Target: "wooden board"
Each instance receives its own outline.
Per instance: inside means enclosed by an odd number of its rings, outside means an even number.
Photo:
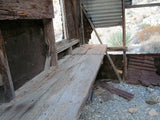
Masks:
[[[0,20],[6,20],[23,19],[38,19],[49,18],[53,18],[54,16],[53,9],[53,5],[52,0],[0,0]]]
[[[15,90],[16,89],[17,89],[23,85],[23,84],[37,75],[44,70],[44,68],[45,62],[48,49],[47,43],[46,45],[44,37],[45,38],[43,30],[43,24],[42,20],[12,20],[8,21],[1,21],[0,23],[2,34],[4,39],[5,47],[6,52],[11,73],[12,78]]]
[[[78,119],[81,108],[84,104],[88,96],[89,91],[96,77],[98,71],[102,62],[104,55],[106,51],[106,46],[102,45],[86,45],[81,47],[74,50],[72,55],[68,55],[63,59],[58,62],[59,66],[50,70],[44,72],[39,76],[30,81],[17,91],[16,92],[16,99],[7,104],[0,105],[0,120],[73,120]]]
[[[55,37],[54,33],[53,20],[51,19],[44,19],[43,21],[44,25],[44,29],[45,39],[47,43],[49,48],[48,55],[47,57],[51,56],[50,66],[58,65],[57,64],[57,54],[55,44]]]
[[[1,100],[5,100],[2,102],[8,102],[14,98],[15,96],[15,94],[12,80],[10,70],[8,63],[8,61],[4,45],[4,41],[1,33],[1,29],[0,31],[0,78],[1,84],[3,81],[4,87],[4,98],[1,98]]]

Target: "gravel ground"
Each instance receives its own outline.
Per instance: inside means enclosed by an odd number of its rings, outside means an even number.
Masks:
[[[134,98],[130,101],[125,100],[125,99],[120,97],[116,95],[114,95],[100,87],[95,87],[95,97],[93,102],[89,104],[86,104],[84,108],[82,110],[79,120],[160,120],[160,87],[151,87],[153,88],[140,86],[131,85],[123,83],[109,83],[116,87],[134,94]]]

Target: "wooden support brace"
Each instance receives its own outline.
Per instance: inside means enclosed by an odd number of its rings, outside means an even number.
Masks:
[[[98,35],[98,34],[91,20],[88,18],[87,13],[85,10],[86,9],[82,6],[84,5],[81,5],[81,8],[86,16],[90,24],[96,35],[96,36],[101,44],[103,44],[99,36]],[[107,59],[108,58],[111,65],[117,77],[120,82],[122,81],[120,76],[116,69],[116,68],[110,56],[107,52],[106,50]]]
[[[107,51],[127,51],[127,47],[107,47]]]
[[[126,31],[125,18],[125,0],[122,0],[122,22],[123,36],[123,47],[126,47]],[[127,62],[126,51],[123,51],[123,66],[124,64],[123,73],[123,81],[125,81],[127,72]]]
[[[120,83],[122,81],[120,76],[118,72],[117,71],[117,70],[109,54],[106,52],[107,57],[115,73]]]
[[[100,38],[101,37],[99,37],[94,25],[90,19],[88,18],[87,13],[85,9],[81,3],[81,8],[83,11],[83,12],[88,20],[90,24],[96,35],[101,45],[102,44],[103,44]]]
[[[55,38],[53,24],[53,20],[51,19],[45,19],[43,20],[44,26],[44,30],[45,38],[46,42],[49,47],[49,49],[47,57],[51,57],[50,60],[50,66],[56,66],[57,64],[57,53],[55,45]]]
[[[80,12],[81,10],[81,33],[82,31],[81,35],[82,33],[82,38],[81,43],[84,44],[85,44],[85,40],[84,31],[84,27],[83,18],[84,20],[83,15],[83,10],[81,8]]]
[[[154,3],[150,4],[146,4],[134,5],[130,5],[124,7],[128,9],[131,8],[136,8],[149,7],[160,6],[160,3]]]
[[[3,38],[0,30],[0,75],[3,82],[4,88],[4,102],[8,102],[14,98],[15,96],[15,94],[12,80],[10,70],[9,68],[7,56],[5,50]]]

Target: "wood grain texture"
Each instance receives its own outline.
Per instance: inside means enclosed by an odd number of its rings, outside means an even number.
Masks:
[[[70,40],[63,40],[59,42],[56,43],[56,45],[57,53],[58,53],[62,52],[71,47],[79,43],[79,40],[77,39],[74,39]]]
[[[64,10],[65,14],[64,12],[65,17],[66,25],[65,24],[67,31],[67,35],[68,33],[67,37],[69,37],[66,39],[79,39],[80,37],[80,0],[64,0]]]
[[[6,20],[23,19],[39,19],[48,18],[52,18],[54,17],[53,6],[52,0],[0,0],[0,20]]]
[[[26,82],[31,79],[42,71],[44,70],[44,66],[47,52],[48,48],[45,42],[43,28],[43,24],[42,20],[10,20],[6,21],[1,21],[0,24],[3,37],[5,44],[5,48],[11,73],[14,86],[15,89],[17,89],[23,85]]]
[[[17,96],[15,100],[7,104],[0,105],[0,119],[3,120],[73,120],[78,119],[81,108],[85,102],[88,96],[89,91],[95,79],[103,58],[106,51],[106,46],[100,45],[97,46],[93,45],[86,45],[88,46],[83,46],[74,50],[72,55],[68,55],[63,59],[58,62],[59,66],[48,71],[46,71],[36,78],[35,78],[27,83],[21,88],[16,92]],[[24,93],[27,88],[28,92]]]
[[[1,83],[3,80],[4,88],[4,102],[7,102],[11,100],[15,97],[15,94],[13,85],[11,76],[10,71],[8,64],[8,61],[5,50],[3,38],[0,30],[0,71]],[[2,97],[1,99],[3,99]]]
[[[58,65],[57,64],[57,53],[55,45],[55,38],[53,24],[53,20],[51,19],[44,19],[43,21],[44,25],[44,29],[45,39],[49,47],[49,49],[48,53],[49,51],[48,55],[51,56],[50,66]]]

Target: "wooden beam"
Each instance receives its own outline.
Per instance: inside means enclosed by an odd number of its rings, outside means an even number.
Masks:
[[[66,12],[66,7],[64,1],[65,0],[59,0],[61,11],[62,18],[62,22],[63,26],[62,25],[64,32],[64,39],[69,39],[68,31],[67,26],[67,22],[66,15],[67,17]]]
[[[118,72],[117,71],[117,70],[109,54],[106,52],[107,57],[115,73],[120,83],[122,81],[120,76]]]
[[[126,9],[133,8],[138,8],[147,7],[151,7],[160,6],[160,3],[154,3],[150,4],[145,4],[135,5],[131,5],[125,6]]]
[[[64,12],[66,24],[66,31],[68,32],[67,37],[67,39],[79,39],[80,37],[80,28],[79,30],[80,26],[80,7],[79,9],[80,5],[80,0],[63,0],[64,2],[63,1],[64,5],[64,10],[65,14]]]
[[[127,51],[127,47],[107,47],[107,51]]]
[[[123,47],[126,47],[126,29],[125,16],[125,0],[122,0],[122,22],[123,36]],[[123,73],[123,82],[126,78],[127,70],[127,62],[126,51],[123,51],[123,66],[124,64]]]
[[[86,10],[85,12],[85,7],[84,9],[83,5],[81,5],[81,9],[82,9],[90,24],[96,35],[96,36],[98,39],[101,45],[102,44],[103,44],[99,36],[98,35],[98,34],[91,20],[89,19],[91,18],[88,18]],[[120,76],[116,69],[116,68],[110,56],[106,50],[106,54],[113,69],[117,77],[120,82],[122,81]]]
[[[0,20],[7,20],[24,19],[37,19],[52,18],[54,17],[53,6],[52,0],[39,0],[41,1],[37,0],[0,0]]]
[[[57,53],[55,45],[55,38],[53,24],[53,20],[51,19],[45,19],[43,20],[44,26],[44,30],[45,38],[46,42],[49,47],[49,49],[47,57],[51,56],[49,57],[51,57],[50,63],[50,66],[56,66],[57,64]]]
[[[81,39],[82,37],[81,42],[83,44],[85,44],[85,40],[84,31],[84,22],[83,24],[84,20],[83,22],[84,17],[83,14],[83,10],[81,8],[80,12],[81,10],[81,32],[82,36]]]
[[[81,3],[81,8],[83,11],[83,12],[87,18],[90,24],[96,35],[101,45],[102,44],[103,44],[99,36],[98,35],[97,31],[96,31],[95,27],[90,18],[89,19],[86,11],[82,4]]]
[[[5,50],[3,38],[0,30],[0,75],[2,79],[4,87],[4,96],[5,102],[9,102],[11,100],[15,97],[15,94],[13,84],[11,75],[9,67],[8,62],[7,56]]]
[[[79,40],[77,39],[74,39],[70,40],[63,40],[59,42],[56,43],[57,54],[58,53],[60,53],[66,50],[75,45],[79,43]]]

